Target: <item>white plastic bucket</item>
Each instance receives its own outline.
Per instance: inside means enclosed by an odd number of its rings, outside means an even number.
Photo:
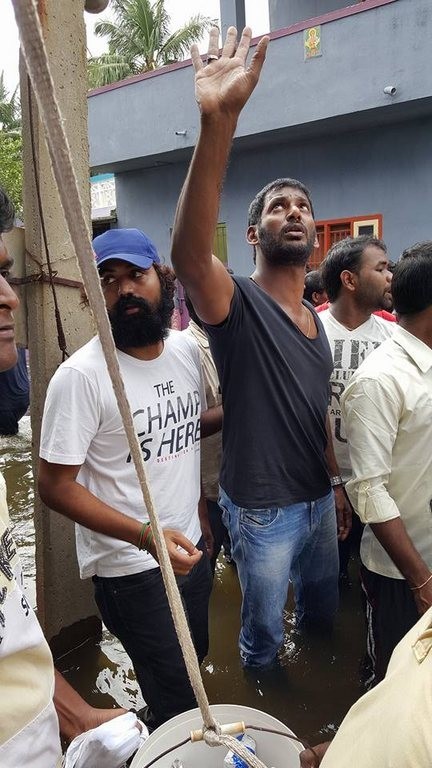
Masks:
[[[202,728],[202,717],[199,709],[194,709],[176,716],[155,730],[135,755],[130,768],[144,768],[149,762],[168,749],[188,737],[191,730]],[[258,758],[269,768],[299,768],[299,754],[303,747],[300,743],[284,736],[250,729],[249,733],[255,739],[257,747],[256,752]],[[175,759],[179,758],[184,768],[223,768],[223,761],[228,749],[224,746],[210,747],[202,741],[194,743],[190,742],[174,750],[155,762],[151,768],[170,768]],[[253,708],[231,704],[211,705],[211,710],[216,720],[221,724],[225,724],[243,721],[247,725],[254,725],[271,728],[294,735],[288,727],[274,717]]]

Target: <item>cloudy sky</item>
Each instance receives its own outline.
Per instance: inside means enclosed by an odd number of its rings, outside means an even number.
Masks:
[[[18,82],[18,52],[19,48],[18,33],[16,28],[11,0],[0,0],[1,11],[0,40],[0,72],[4,70],[6,83],[9,90],[13,90]],[[215,18],[219,18],[219,0],[170,0],[166,0],[165,4],[172,21],[172,30],[180,26],[192,16],[199,13]],[[259,35],[268,31],[268,0],[246,0],[246,21],[252,28],[254,35]],[[98,18],[107,17],[107,11],[99,16],[85,14],[89,50],[95,56],[104,50],[104,41],[93,35],[93,28]]]

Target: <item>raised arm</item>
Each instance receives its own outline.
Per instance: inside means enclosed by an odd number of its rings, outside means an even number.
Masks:
[[[237,30],[230,26],[220,57],[218,50],[219,30],[213,27],[210,34],[207,64],[203,64],[196,45],[190,50],[195,73],[195,93],[201,116],[201,131],[178,204],[172,238],[172,262],[179,279],[186,289],[201,319],[211,324],[220,323],[227,317],[234,289],[232,279],[222,264],[212,253],[213,241],[217,223],[221,190],[239,114],[257,84],[265,56],[268,40],[267,36],[261,39],[248,67],[246,63],[252,34],[250,28],[246,27],[237,46]]]

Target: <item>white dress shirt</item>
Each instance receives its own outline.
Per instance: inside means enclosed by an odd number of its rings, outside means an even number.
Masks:
[[[346,426],[353,475],[346,488],[354,508],[364,523],[379,523],[400,517],[415,547],[428,566],[432,570],[432,349],[403,328],[398,327],[393,336],[371,353],[353,376],[342,397],[342,410]],[[361,560],[370,571],[392,578],[404,578],[367,524],[361,541]]]

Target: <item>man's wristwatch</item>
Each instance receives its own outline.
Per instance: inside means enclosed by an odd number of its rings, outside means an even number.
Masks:
[[[335,476],[330,477],[330,483],[332,487],[343,485],[343,481],[341,476],[339,475]]]

